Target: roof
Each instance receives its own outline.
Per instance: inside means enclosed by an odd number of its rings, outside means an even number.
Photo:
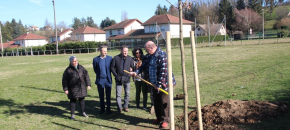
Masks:
[[[18,46],[19,45],[15,44],[15,41],[11,41],[3,43],[3,48],[17,48]]]
[[[152,16],[152,17],[142,24],[142,26],[149,25],[153,25],[157,23],[158,24],[169,24],[167,23],[174,24],[179,24],[179,17],[174,16],[167,14],[163,14],[161,15],[156,15]],[[183,19],[183,24],[193,24],[194,22],[187,20]]]
[[[29,26],[35,28],[40,28],[37,26]]]
[[[156,35],[151,33],[144,33],[144,29],[139,29],[135,30],[132,30],[132,33],[131,31],[124,35],[120,35],[112,36],[106,39],[109,40],[114,40],[129,39],[134,39],[149,38],[155,38]],[[162,33],[158,33],[157,36],[158,36]]]
[[[140,23],[141,25],[142,23],[140,20],[136,19],[127,19],[129,20],[125,20],[119,23],[112,25],[108,27],[104,28],[104,30],[117,29],[123,29],[130,25],[131,24],[136,21]]]
[[[73,31],[71,34],[106,34],[106,32],[105,31],[94,28],[93,27],[85,26],[86,27],[81,27]]]
[[[221,24],[211,24],[210,27],[211,34],[215,34],[218,30],[220,28]],[[201,24],[196,27],[200,27],[207,32],[208,32],[208,25],[206,24]]]
[[[31,33],[26,34],[28,33],[21,35],[18,37],[12,40],[15,40],[13,41],[18,40],[37,40],[42,39],[46,40],[46,38],[42,36]]]
[[[73,29],[65,29],[61,32],[59,32],[58,31],[57,36],[61,36],[70,31],[73,31]],[[55,34],[54,34],[49,37],[55,37]]]

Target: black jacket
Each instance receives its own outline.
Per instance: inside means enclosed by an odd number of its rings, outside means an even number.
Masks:
[[[68,90],[69,94],[67,95],[69,99],[75,98],[79,98],[86,97],[87,95],[87,86],[91,86],[91,84],[89,76],[87,71],[83,66],[79,65],[78,64],[78,69],[72,66],[67,67],[63,74],[62,83],[63,89],[64,91]]]
[[[122,54],[118,54],[120,55],[115,56],[112,61],[111,64],[111,71],[115,77],[115,79],[116,83],[120,83],[124,84],[125,83],[129,83],[130,81],[130,75],[124,72],[124,70],[125,70],[130,71],[130,66],[133,70],[134,68],[134,62],[132,57],[128,55],[125,60],[123,60],[124,58]],[[124,69],[123,68],[123,61],[125,61],[124,65]]]

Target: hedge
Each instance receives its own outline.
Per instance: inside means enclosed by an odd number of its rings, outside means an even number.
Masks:
[[[208,42],[209,38],[208,36],[197,36],[197,41],[195,42],[199,43]],[[224,35],[218,35],[216,36],[217,37],[213,36],[210,36],[210,40],[212,41],[214,37],[216,38],[214,40],[213,42],[215,42],[223,41],[225,37]],[[174,46],[179,45],[179,38],[172,38],[171,41],[171,45]],[[190,37],[185,37],[184,39],[183,37],[183,41],[184,45],[189,45],[190,43]],[[229,39],[229,37],[227,34],[226,39]]]

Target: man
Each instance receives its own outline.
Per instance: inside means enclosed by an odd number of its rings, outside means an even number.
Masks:
[[[124,101],[124,110],[125,112],[129,112],[128,106],[129,104],[130,83],[130,75],[124,72],[124,70],[130,71],[130,67],[132,69],[134,66],[134,62],[132,57],[128,55],[128,47],[126,46],[122,46],[121,51],[121,53],[113,58],[111,65],[111,70],[114,76],[115,76],[116,86],[116,96],[118,111],[120,114],[122,111],[122,104],[121,100],[122,84],[124,87],[125,94]]]
[[[100,55],[94,58],[93,61],[93,65],[94,71],[96,74],[96,79],[95,84],[97,85],[98,89],[99,96],[100,100],[100,105],[101,109],[100,114],[106,113],[105,112],[105,108],[104,95],[104,91],[105,89],[106,97],[106,102],[107,106],[106,110],[108,114],[111,114],[111,108],[110,110],[111,102],[111,86],[112,82],[110,66],[112,59],[112,57],[107,55],[107,46],[102,46],[99,48],[100,54]]]
[[[165,52],[155,45],[155,43],[151,41],[148,41],[145,45],[146,52],[149,53],[145,56],[148,57],[142,63],[141,67],[140,67],[134,72],[130,72],[130,75],[135,76],[141,72],[143,71],[147,71],[149,75],[149,81],[156,86],[154,87],[153,92],[153,96],[155,113],[157,119],[151,123],[155,124],[159,124],[160,126],[158,127],[162,128],[166,128],[168,127],[169,117],[169,99],[168,95],[164,94],[165,93],[159,91],[159,87],[165,90],[166,91],[168,91],[167,70],[167,55]],[[177,84],[176,83],[173,75],[172,79],[173,81],[173,85]]]

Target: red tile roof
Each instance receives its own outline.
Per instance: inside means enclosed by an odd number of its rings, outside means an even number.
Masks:
[[[3,48],[17,48],[18,46],[19,45],[15,44],[15,41],[8,41],[10,42],[3,43]]]
[[[70,31],[73,31],[73,29],[65,29],[61,32],[59,32],[58,31],[57,36],[61,36]],[[55,34],[54,34],[49,37],[55,37]]]
[[[46,41],[46,38],[42,36],[31,33],[27,33],[29,34],[25,34],[21,35],[18,37],[12,40],[15,40],[13,41],[18,40],[32,40],[45,39]]]
[[[152,25],[156,24],[157,21],[157,24],[168,24],[166,23],[175,24],[179,24],[179,17],[173,16],[168,14],[164,14],[162,15],[156,15],[152,16],[152,17],[142,24],[142,26],[148,25]],[[183,19],[183,24],[193,24],[194,22],[187,20]]]
[[[117,29],[123,29],[130,25],[131,24],[136,21],[140,23],[141,25],[142,23],[140,20],[136,19],[127,19],[129,20],[125,20],[121,22],[108,27],[104,28],[104,30]]]
[[[109,40],[114,40],[129,39],[134,39],[149,38],[155,38],[156,34],[152,33],[144,33],[144,29],[138,29],[136,30],[132,30],[132,33],[131,31],[124,35],[117,35],[112,37],[112,36],[106,39]],[[162,33],[158,33],[157,36],[158,36]]]
[[[71,34],[105,34],[106,32],[105,31],[94,28],[93,27],[85,26],[86,27],[81,27],[73,31]]]

